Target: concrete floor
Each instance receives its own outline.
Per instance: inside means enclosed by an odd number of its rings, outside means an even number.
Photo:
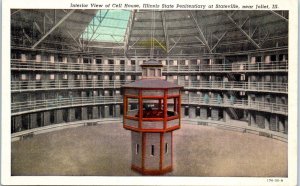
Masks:
[[[130,132],[123,129],[121,124],[104,124],[96,126],[85,126],[36,135],[32,138],[21,141],[12,142],[12,175],[76,175],[123,176],[138,176],[139,174],[130,170],[131,161]],[[181,129],[174,132],[174,171],[165,175],[171,176],[246,176],[287,177],[288,168],[287,153],[287,143],[268,138],[246,133],[223,130],[207,126],[183,125]]]

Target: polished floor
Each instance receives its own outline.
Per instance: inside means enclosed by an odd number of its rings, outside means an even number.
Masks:
[[[12,175],[82,175],[117,176],[136,176],[140,175],[130,169],[131,158],[130,143],[130,132],[123,129],[121,124],[105,124],[94,126],[84,126],[72,128],[36,135],[32,138],[12,143]],[[165,175],[170,176],[247,176],[286,177],[288,172],[287,149],[287,143],[264,137],[251,134],[218,129],[213,127],[205,126],[200,126],[185,124],[181,129],[174,132],[174,171]]]

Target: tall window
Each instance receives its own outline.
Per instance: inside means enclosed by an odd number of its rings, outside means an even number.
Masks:
[[[136,154],[139,154],[139,144],[136,144]]]
[[[151,155],[154,156],[154,145],[151,145]]]
[[[165,154],[169,153],[168,152],[168,143],[165,143]]]

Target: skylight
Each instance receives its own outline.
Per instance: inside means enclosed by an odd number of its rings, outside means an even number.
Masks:
[[[127,26],[130,14],[130,10],[99,10],[96,15],[86,28],[82,35],[80,36],[85,40],[89,41],[110,42],[124,42],[124,39]]]

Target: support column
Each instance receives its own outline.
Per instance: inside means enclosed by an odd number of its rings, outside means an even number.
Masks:
[[[265,117],[265,129],[268,129],[269,131],[270,127],[270,123],[268,117]]]
[[[93,106],[92,109],[92,118],[95,119],[99,118],[98,113],[98,107],[97,106]]]
[[[98,106],[98,108],[99,118],[103,118],[103,106]]]
[[[185,116],[185,106],[182,106],[181,109],[181,118],[184,118]]]
[[[37,122],[37,114],[36,113],[32,113],[31,115],[30,113],[30,120],[31,128],[35,128],[38,127]]]
[[[284,121],[280,120],[278,122],[278,131],[284,133],[285,132]]]
[[[22,130],[22,121],[21,116],[16,116],[12,117],[13,128],[13,132],[18,132]]]
[[[265,128],[265,118],[263,114],[259,112],[257,113],[256,114],[256,123],[259,128]]]
[[[196,107],[194,106],[189,106],[189,118],[196,118]]]
[[[228,114],[226,109],[223,109],[223,121],[225,122],[229,122],[231,119],[229,115]]]
[[[200,107],[200,119],[208,120],[206,119],[208,119],[207,116],[208,118],[207,113],[207,109],[209,108],[204,107]]]
[[[114,117],[118,117],[116,118],[120,117],[120,105],[116,105],[114,106],[115,110],[114,113]]]
[[[217,108],[212,108],[211,112],[211,116],[212,120],[218,121],[219,119],[219,109]]]
[[[273,114],[270,116],[270,130],[275,131],[277,131],[277,129],[278,123],[277,125],[278,120],[278,116]]]
[[[44,126],[50,125],[50,112],[49,111],[45,111],[43,114],[44,122]]]
[[[287,134],[288,134],[288,117],[286,117],[284,121],[285,125],[285,128],[284,133]]]
[[[75,121],[75,109],[74,108],[70,108],[68,114],[68,121],[70,122]]]
[[[251,126],[256,126],[256,121],[255,120],[254,113],[250,112],[248,114],[248,125]]]
[[[109,118],[109,106],[104,106],[104,114],[103,112],[104,116],[103,114],[104,118]]]
[[[56,110],[55,113],[55,123],[63,123],[64,122],[63,119],[63,110]]]
[[[81,116],[82,120],[87,120],[88,118],[87,112],[87,108],[86,107],[82,107],[81,110]]]

